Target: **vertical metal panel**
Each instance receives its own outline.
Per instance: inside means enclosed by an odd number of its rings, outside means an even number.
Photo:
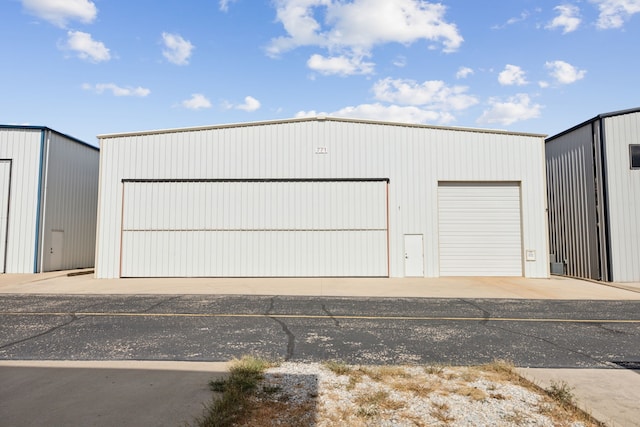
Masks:
[[[5,272],[8,219],[10,194],[11,174],[11,160],[0,160],[0,274]]]
[[[614,115],[603,119],[604,133],[604,144],[606,152],[607,192],[608,199],[609,217],[611,273],[612,280],[621,282],[640,281],[640,170],[634,170],[630,169],[629,144],[640,144],[640,111],[629,114]]]
[[[98,190],[98,172],[99,152],[94,148],[77,142],[63,135],[48,131],[47,136],[48,153],[45,181],[45,189],[42,215],[44,219],[43,228],[40,233],[42,241],[40,261],[40,271],[93,267],[94,261],[96,221]],[[56,254],[52,260],[53,235],[57,231],[64,231],[64,247],[60,258]]]
[[[0,132],[0,159],[8,159],[12,160],[11,193],[7,231],[6,262],[5,273],[33,273],[36,235],[36,231],[40,154],[41,129],[24,129],[2,128]]]
[[[537,136],[413,126],[398,126],[380,123],[364,123],[327,119],[256,124],[245,126],[199,129],[142,135],[134,134],[101,138],[102,159],[100,190],[101,194],[98,235],[97,277],[118,277],[122,207],[122,179],[294,178],[303,179],[330,178],[389,178],[389,256],[391,277],[404,276],[404,234],[424,234],[425,277],[438,277],[438,244],[437,181],[516,181],[522,183],[522,236],[524,249],[536,250],[538,256],[535,262],[526,263],[524,275],[528,277],[548,277],[548,250],[546,232],[544,156],[543,137]]]
[[[441,183],[438,190],[439,208],[440,265],[440,274],[444,276],[522,276],[523,270],[522,259],[521,212],[520,188],[519,183],[477,183],[460,182],[456,183]]]
[[[555,255],[557,262],[566,262],[567,274],[574,276],[595,279],[601,278],[597,217],[596,182],[596,164],[594,164],[594,144],[591,125],[587,124],[546,143],[547,179],[549,206],[550,252]]]

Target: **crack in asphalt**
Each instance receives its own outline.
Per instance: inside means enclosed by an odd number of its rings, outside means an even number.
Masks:
[[[148,313],[152,310],[168,302],[179,299],[183,296],[178,295],[170,298],[163,299],[157,303],[152,305],[146,309],[141,311],[141,313]]]
[[[483,319],[482,323],[488,322],[491,317],[491,313],[478,305],[478,304],[475,303],[465,299],[461,299],[461,301],[481,311],[483,316],[484,321]]]
[[[20,340],[5,344],[0,346],[0,350],[3,350],[12,346],[14,346],[31,340],[36,339],[51,333],[59,329],[63,328],[76,321],[82,319],[74,313],[68,313],[72,317],[69,321],[51,328],[45,331],[40,333]]]
[[[285,361],[289,361],[293,356],[295,349],[295,336],[290,330],[285,322],[278,319],[270,314],[274,307],[275,299],[276,297],[272,297],[270,300],[270,305],[267,310],[264,314],[265,316],[279,324],[287,337],[287,347],[286,352]]]
[[[585,358],[600,365],[606,364],[606,363],[593,357],[578,350],[574,350],[568,347],[562,346],[557,343],[545,338],[535,335],[522,332],[513,331],[507,328],[494,325],[486,325],[495,329],[499,329],[512,334],[535,339],[541,341],[550,345],[553,347],[564,350],[573,354],[575,354]]]
[[[337,327],[339,327],[341,326],[339,322],[329,310],[327,309],[325,304],[322,304],[321,306],[323,311],[328,315],[328,317],[332,319]]]

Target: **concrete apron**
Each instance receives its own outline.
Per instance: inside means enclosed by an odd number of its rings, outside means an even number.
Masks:
[[[262,295],[337,296],[468,298],[560,299],[640,300],[640,284],[605,284],[552,275],[551,279],[530,279],[519,277],[454,277],[432,278],[148,278],[126,279],[95,279],[91,273],[68,276],[68,272],[52,272],[40,274],[22,275],[5,274],[0,276],[0,293],[33,294],[183,294]]]

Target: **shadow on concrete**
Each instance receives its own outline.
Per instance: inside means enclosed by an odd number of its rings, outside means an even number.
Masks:
[[[0,366],[0,424],[10,426],[177,426],[189,424],[202,414],[206,405],[210,403],[213,395],[208,386],[209,380],[226,375],[226,371],[217,372],[162,369],[134,369],[79,367]]]

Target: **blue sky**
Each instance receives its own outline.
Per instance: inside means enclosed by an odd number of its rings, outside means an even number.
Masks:
[[[97,134],[278,119],[320,115],[465,127],[493,128],[552,135],[599,114],[640,106],[640,0],[531,1],[527,0],[496,1],[334,0],[3,0],[0,6],[3,21],[0,32],[3,60],[0,69],[0,124],[44,125],[96,145]]]

